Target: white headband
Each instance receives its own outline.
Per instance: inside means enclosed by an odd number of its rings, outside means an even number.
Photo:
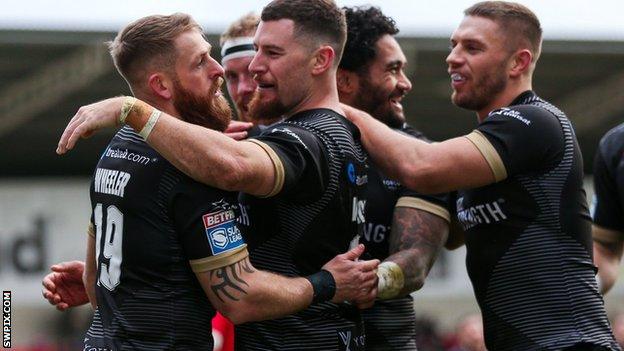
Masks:
[[[254,56],[256,52],[253,42],[253,37],[237,37],[226,40],[222,47],[221,54],[222,58],[221,62],[223,63],[227,60],[236,58],[250,56]]]

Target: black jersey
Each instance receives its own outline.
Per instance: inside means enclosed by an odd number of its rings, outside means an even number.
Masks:
[[[241,219],[242,228],[250,248],[250,259],[257,268],[289,276],[305,276],[316,272],[329,260],[348,249],[351,241],[362,232],[364,217],[364,200],[360,194],[366,183],[366,156],[359,141],[358,129],[343,117],[328,109],[316,109],[298,113],[285,121],[272,125],[256,138],[248,141],[260,145],[269,155],[273,161],[277,175],[275,187],[268,197],[260,198],[242,194],[240,198],[243,211]],[[326,302],[313,305],[297,314],[271,321],[248,323],[237,327],[237,348],[251,350],[359,350],[364,341],[361,316],[358,310],[350,305]]]
[[[624,123],[610,130],[601,140],[594,161],[594,180],[595,200],[593,212],[593,219],[595,224],[606,229],[622,233],[624,233],[624,130]],[[617,238],[608,238],[611,240],[624,240],[624,235]]]
[[[367,254],[382,261],[389,256],[389,238],[393,214],[395,207],[410,207],[429,212],[447,220],[451,217],[447,209],[448,199],[446,195],[426,195],[420,194],[404,187],[398,182],[385,176],[373,167],[369,167],[368,186],[366,190],[366,217],[364,233],[360,240],[366,247]],[[367,350],[416,350],[415,314],[412,296],[408,295],[400,298],[376,301],[373,307],[362,311],[365,323]],[[421,140],[428,141],[423,134],[407,125],[396,130]]]
[[[491,167],[497,182],[487,186],[458,192],[457,216],[466,233],[467,268],[484,320],[484,331],[487,348],[491,350],[558,350],[584,342],[619,350],[614,341],[595,279],[596,269],[592,261],[590,227],[590,220],[582,185],[583,175],[581,154],[570,122],[562,111],[528,91],[520,95],[509,107],[493,111],[467,138],[479,149]]]
[[[246,257],[247,250],[237,225],[237,194],[212,188],[195,182],[177,170],[148,145],[130,127],[125,127],[116,134],[98,162],[91,186],[92,222],[95,227],[97,274],[96,292],[98,307],[85,339],[85,350],[212,350],[211,319],[215,312],[195,276],[193,270],[201,272],[225,266]]]

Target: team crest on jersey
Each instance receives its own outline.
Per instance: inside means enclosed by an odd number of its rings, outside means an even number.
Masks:
[[[241,232],[236,225],[236,216],[234,211],[230,209],[231,210],[222,210],[204,215],[202,218],[206,233],[213,255],[216,255],[242,246],[244,243]]]

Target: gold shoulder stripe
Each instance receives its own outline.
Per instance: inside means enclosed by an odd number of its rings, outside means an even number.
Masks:
[[[593,240],[601,243],[608,244],[618,243],[624,241],[624,233],[619,231],[609,229],[593,224],[592,227],[592,234]]]
[[[270,146],[263,142],[255,139],[249,139],[245,141],[247,141],[255,144],[259,146],[267,153],[271,160],[273,164],[275,171],[275,182],[271,191],[267,194],[261,197],[271,197],[277,195],[282,189],[284,184],[285,178],[285,173],[282,161],[274,150]]]
[[[89,222],[87,233],[90,236],[94,238],[95,238],[95,231],[94,224],[91,222]]]
[[[240,247],[231,251],[216,255],[200,259],[193,260],[189,260],[192,270],[197,273],[204,272],[216,269],[227,266],[240,261],[244,259],[249,256],[246,243]]]
[[[446,208],[422,199],[413,197],[402,197],[398,199],[395,207],[408,207],[417,209],[425,211],[440,217],[450,223],[450,213]]]
[[[503,162],[500,156],[496,150],[485,136],[481,132],[477,130],[472,130],[474,131],[467,135],[465,137],[473,143],[477,148],[486,160],[490,167],[494,175],[496,183],[507,178],[507,172]]]

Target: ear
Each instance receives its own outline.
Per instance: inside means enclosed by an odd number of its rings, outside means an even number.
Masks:
[[[166,100],[170,100],[173,95],[173,82],[167,77],[161,73],[155,73],[150,75],[148,79],[148,85],[151,93]]]
[[[526,73],[529,69],[531,65],[532,57],[532,53],[527,49],[522,49],[513,54],[510,71],[509,72],[510,77],[516,78]]]
[[[318,49],[314,55],[313,60],[313,64],[312,75],[318,75],[332,68],[336,56],[332,46],[323,46]]]
[[[341,68],[338,68],[336,77],[337,81],[337,85],[339,94],[344,95],[349,95],[354,93],[358,89],[359,83],[359,79],[358,75],[354,72],[349,71]]]

